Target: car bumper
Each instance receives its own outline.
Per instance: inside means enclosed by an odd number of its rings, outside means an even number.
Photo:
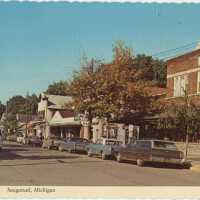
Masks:
[[[184,165],[182,166],[187,165],[191,165],[191,162],[184,159],[169,158],[157,157],[152,157],[151,161],[154,162],[167,163],[171,164],[175,164]]]

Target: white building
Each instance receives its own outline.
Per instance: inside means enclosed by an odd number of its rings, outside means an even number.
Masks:
[[[39,98],[41,100],[38,104],[38,114],[45,124],[43,132],[43,136],[46,138],[52,135],[55,135],[61,137],[66,137],[70,136],[70,135],[79,137],[80,135],[80,131],[81,125],[80,121],[76,121],[74,118],[74,113],[72,109],[68,109],[66,108],[66,104],[71,102],[72,100],[71,96],[67,96],[51,95],[41,94]]]

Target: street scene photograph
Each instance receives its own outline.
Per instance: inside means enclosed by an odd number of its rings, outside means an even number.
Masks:
[[[0,181],[0,186],[179,186],[200,186],[200,29],[199,22],[200,4],[128,3],[110,3],[26,2],[0,2]]]

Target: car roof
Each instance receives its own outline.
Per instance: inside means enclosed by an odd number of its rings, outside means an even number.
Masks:
[[[113,141],[122,142],[120,140],[108,138],[100,138],[107,141]]]
[[[152,139],[140,139],[135,141],[149,141],[153,142],[154,141],[163,142],[172,143],[176,143],[174,141],[166,140]]]

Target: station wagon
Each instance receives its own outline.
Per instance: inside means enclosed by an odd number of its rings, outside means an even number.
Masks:
[[[145,162],[149,162],[168,163],[177,164],[187,168],[191,166],[190,162],[185,160],[183,152],[178,150],[175,143],[170,141],[160,140],[137,140],[133,143],[128,144],[124,147],[121,147],[118,152],[116,158],[118,162],[122,162],[124,160],[129,160],[136,161],[138,166],[143,166]]]

